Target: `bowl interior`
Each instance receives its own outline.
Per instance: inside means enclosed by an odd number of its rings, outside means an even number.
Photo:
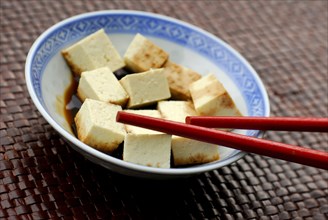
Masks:
[[[26,80],[31,97],[40,112],[53,127],[72,143],[75,149],[90,157],[89,153],[93,154],[91,159],[98,163],[97,155],[108,161],[110,156],[94,151],[80,141],[72,134],[70,126],[64,116],[65,101],[64,96],[65,91],[72,81],[72,76],[69,68],[60,53],[61,50],[76,42],[86,36],[100,29],[104,28],[109,37],[122,56],[136,33],[141,33],[170,54],[170,60],[195,70],[201,74],[214,73],[224,85],[244,115],[259,116],[269,116],[269,103],[267,94],[261,81],[251,66],[236,52],[224,42],[203,30],[183,22],[167,17],[149,13],[130,11],[100,11],[76,16],[56,24],[41,35],[33,45],[28,55],[26,66]],[[239,158],[240,151],[228,148],[221,148],[222,160],[210,165],[199,165],[199,167],[209,167],[204,170],[218,167]],[[254,136],[258,136],[261,132],[255,131],[236,130],[239,133]],[[126,166],[126,162],[122,161],[118,164]],[[193,169],[195,167],[179,169]]]

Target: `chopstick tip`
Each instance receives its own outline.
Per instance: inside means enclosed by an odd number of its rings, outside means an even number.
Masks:
[[[188,115],[185,119],[186,124],[191,124],[191,117],[189,116]]]
[[[116,122],[121,122],[121,115],[123,111],[118,111],[116,117]]]

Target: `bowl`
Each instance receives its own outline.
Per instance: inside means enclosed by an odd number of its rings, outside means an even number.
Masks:
[[[264,85],[255,71],[247,61],[237,52],[227,44],[215,36],[197,27],[182,21],[162,15],[138,11],[118,10],[109,11],[100,11],[82,14],[64,20],[51,27],[39,36],[30,49],[26,60],[25,71],[26,82],[29,94],[37,109],[46,120],[67,142],[75,150],[91,161],[113,171],[126,175],[145,178],[160,179],[187,177],[216,169],[230,164],[243,157],[245,153],[241,151],[224,147],[220,147],[221,160],[215,162],[187,167],[166,169],[149,167],[126,162],[99,151],[83,143],[72,133],[71,128],[64,115],[65,104],[64,97],[65,91],[72,82],[72,75],[60,51],[99,29],[103,28],[121,55],[123,55],[133,37],[138,33],[141,33],[170,54],[170,60],[195,70],[201,74],[214,73],[224,85],[240,110],[244,115],[255,116],[269,116],[269,100]],[[261,137],[261,131],[251,130],[236,130],[235,132],[251,136]]]

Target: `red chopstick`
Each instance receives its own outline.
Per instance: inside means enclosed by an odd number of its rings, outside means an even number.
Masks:
[[[271,141],[228,132],[220,131],[214,129],[208,128],[161,119],[129,113],[121,111],[122,112],[118,112],[116,120],[119,122],[150,129],[174,135],[176,135],[209,143],[216,144],[248,152],[285,160],[311,166],[328,170],[328,153],[311,149]]]
[[[266,130],[294,131],[300,131],[323,132],[328,132],[328,118],[309,118],[287,117],[240,117],[218,116],[188,116],[186,119],[186,123],[205,127],[216,128],[232,128],[243,129]]]

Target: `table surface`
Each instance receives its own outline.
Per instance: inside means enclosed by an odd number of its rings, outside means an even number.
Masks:
[[[49,27],[65,18],[89,11],[119,9],[128,9],[148,11],[170,16],[190,23],[209,31],[229,44],[243,55],[251,64],[262,79],[267,89],[271,104],[271,112],[273,116],[309,116],[328,117],[328,1],[196,1],[142,0],[86,1],[46,0],[42,1],[30,0],[2,0],[0,4],[1,10],[0,48],[1,68],[0,81],[1,85],[0,156],[0,219],[180,219],[328,219],[328,172],[323,170],[275,159],[249,154],[232,165],[188,179],[158,181],[138,179],[118,175],[88,161],[69,147],[36,110],[27,92],[24,77],[24,64],[29,48],[37,37]],[[327,150],[328,140],[328,133],[266,132],[267,139],[323,150]]]

